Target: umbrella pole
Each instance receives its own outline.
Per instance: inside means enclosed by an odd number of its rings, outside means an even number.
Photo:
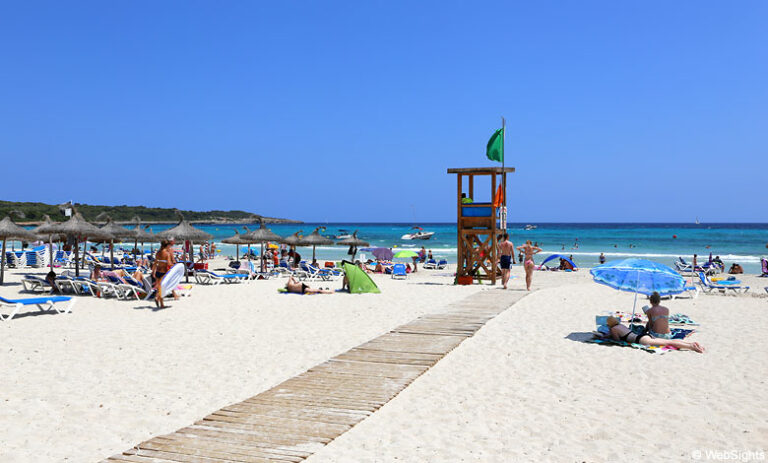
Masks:
[[[261,250],[260,258],[261,268],[261,272],[264,273],[265,271],[264,252],[264,244],[265,243],[261,242],[261,246],[260,250]]]
[[[53,258],[52,239],[52,235],[49,235],[49,250],[50,270],[53,271]]]
[[[114,266],[113,247],[113,240],[110,240],[110,258],[111,270],[114,270]]]
[[[2,256],[0,256],[0,284],[4,283],[3,282],[4,276],[4,266],[6,258],[6,239],[4,236],[2,246]]]
[[[632,322],[634,318],[636,307],[638,291],[637,291],[639,283],[639,276],[640,272],[638,270],[637,272],[636,285],[636,289],[634,298],[632,315],[630,320],[629,323],[629,327],[631,331]]]
[[[316,266],[316,247],[317,246],[313,245],[313,256],[312,265],[315,266]]]
[[[75,271],[76,277],[79,277],[79,270],[80,266],[79,257],[79,243],[77,238],[75,235]]]

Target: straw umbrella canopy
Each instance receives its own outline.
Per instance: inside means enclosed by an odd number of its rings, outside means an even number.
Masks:
[[[237,230],[235,230],[235,235],[231,237],[226,238],[222,240],[223,243],[236,245],[236,260],[239,260],[239,245],[246,245],[250,243],[249,241],[243,239]]]
[[[354,263],[354,258],[357,252],[357,247],[366,247],[371,245],[369,243],[356,237],[358,232],[359,231],[355,230],[351,237],[342,240],[336,243],[336,245],[349,246],[348,254],[352,255],[352,260]]]
[[[180,222],[174,227],[156,234],[156,237],[162,240],[171,240],[190,241],[190,251],[193,256],[194,254],[193,249],[194,243],[202,243],[212,239],[214,236],[189,224],[182,216]],[[185,270],[187,282],[189,277],[187,264],[185,266]],[[187,256],[188,260],[191,256]]]
[[[84,252],[87,252],[87,242],[89,237],[98,240],[107,240],[111,239],[111,234],[91,224],[85,220],[79,212],[76,212],[70,219],[65,222],[52,224],[40,227],[39,234],[55,234],[75,237],[75,242],[76,276],[79,276],[79,271],[82,261],[78,266],[79,256],[79,250],[78,241],[81,236],[85,245]]]
[[[115,239],[119,241],[125,238],[130,238],[134,235],[133,231],[121,226],[117,224],[112,221],[111,217],[108,217],[107,223],[100,228],[111,235],[109,242],[110,242],[110,264],[112,269],[114,268],[113,247]]]
[[[271,242],[282,242],[283,238],[264,226],[264,222],[260,218],[260,227],[244,235],[243,234],[243,239],[251,243],[257,243],[261,244],[261,253],[260,257],[261,261],[261,268],[262,272],[265,270],[264,265],[264,243]]]
[[[313,250],[313,258],[312,262],[314,266],[316,263],[316,246],[323,245],[333,245],[335,241],[322,235],[318,232],[321,228],[325,231],[325,227],[318,227],[310,234],[302,238],[301,241],[300,246],[312,246]]]
[[[281,242],[289,246],[292,251],[295,251],[296,246],[301,245],[301,241],[303,237],[301,236],[302,230],[299,230],[293,234],[286,237],[282,238]],[[298,262],[294,262],[294,267],[298,266]]]
[[[65,236],[59,234],[45,233],[41,232],[42,228],[49,226],[53,223],[47,214],[43,216],[43,222],[39,225],[31,230],[30,231],[41,238],[42,238],[49,243],[49,265],[52,270],[53,268],[53,251],[52,242],[54,238],[59,239],[65,239]]]
[[[33,241],[36,239],[35,234],[17,225],[7,216],[0,222],[0,238],[2,238],[2,253],[0,256],[0,284],[3,284],[4,270],[4,265],[6,258],[6,239],[17,239]]]
[[[134,228],[128,229],[131,233],[130,238],[134,238],[134,251],[138,250],[138,243],[141,242],[142,244],[142,255],[144,250],[144,246],[143,246],[145,242],[156,242],[160,240],[152,233],[146,231],[150,225],[148,225],[142,228],[141,220],[139,216],[135,216],[132,220],[135,224]]]

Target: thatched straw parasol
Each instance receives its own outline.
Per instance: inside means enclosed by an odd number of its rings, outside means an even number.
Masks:
[[[79,251],[78,240],[82,237],[84,244],[84,253],[87,253],[87,242],[89,237],[99,240],[107,240],[111,239],[111,234],[91,224],[85,220],[78,211],[67,221],[62,223],[53,223],[49,225],[40,227],[39,234],[55,234],[75,237],[75,242],[76,276],[79,276],[79,270],[82,264],[79,258]]]
[[[351,237],[342,240],[336,243],[336,245],[349,246],[348,254],[352,255],[352,260],[354,263],[354,258],[357,252],[357,247],[366,247],[371,245],[369,243],[356,237],[358,232],[359,231],[355,230]]]
[[[190,241],[190,246],[189,253],[185,258],[192,262],[194,259],[194,250],[193,248],[195,243],[202,243],[212,239],[213,235],[194,227],[185,220],[182,216],[178,225],[170,229],[157,233],[155,237],[165,240],[169,240]],[[187,283],[189,278],[188,269],[188,265],[185,264],[185,270]],[[188,251],[185,245],[185,253]]]
[[[193,243],[200,243],[213,239],[212,235],[204,231],[194,227],[182,218],[181,221],[174,227],[156,234],[157,238],[164,240],[190,241]]]
[[[236,260],[239,260],[239,245],[249,245],[251,241],[244,240],[237,230],[235,230],[235,235],[231,237],[226,238],[222,240],[223,243],[236,245]]]
[[[3,284],[4,272],[4,265],[6,258],[6,239],[16,239],[34,241],[36,238],[35,234],[17,225],[7,216],[0,221],[0,238],[2,238],[2,253],[0,256],[0,284]]]
[[[283,238],[264,226],[264,221],[259,219],[260,226],[259,228],[248,233],[243,236],[244,240],[250,243],[257,243],[261,244],[261,255],[260,253],[261,268],[262,272],[265,271],[264,252],[264,243],[273,242],[279,242],[283,241]]]
[[[313,246],[313,257],[312,264],[316,266],[316,246],[321,245],[332,245],[334,244],[333,240],[322,235],[320,235],[319,231],[321,228],[325,231],[325,227],[318,227],[310,234],[302,238],[299,246]]]
[[[65,235],[46,233],[41,233],[40,230],[54,223],[47,214],[43,216],[43,223],[34,228],[30,231],[39,237],[44,239],[44,241],[48,241],[49,245],[49,265],[52,271],[53,267],[53,240],[55,236],[57,240],[61,239],[65,239]]]
[[[303,237],[300,235],[304,232],[301,229],[293,234],[288,236],[281,239],[281,242],[289,246],[290,252],[295,252],[295,248],[301,244]],[[299,263],[294,261],[293,264],[293,268],[297,267]]]
[[[108,216],[107,223],[100,228],[104,231],[112,235],[109,241],[110,243],[110,263],[111,269],[114,269],[114,264],[113,251],[114,243],[115,239],[120,240],[133,237],[134,234],[133,231],[116,224],[112,221],[111,217]]]
[[[141,220],[139,216],[135,216],[132,220],[135,224],[134,228],[128,229],[131,233],[131,237],[134,241],[134,254],[138,248],[138,243],[141,242],[142,246],[141,251],[143,255],[144,249],[144,242],[157,242],[160,240],[154,234],[146,231],[149,227],[148,225],[142,228],[141,224]]]

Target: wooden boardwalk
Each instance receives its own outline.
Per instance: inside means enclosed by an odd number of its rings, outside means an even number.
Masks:
[[[472,336],[488,321],[522,298],[527,293],[492,289],[483,291],[447,307],[445,312],[425,315],[312,368],[305,372],[245,401],[227,406],[176,432],[147,440],[122,453],[108,458],[105,462],[161,463],[181,462],[192,463],[235,462],[243,463],[300,462],[380,408],[464,340]]]

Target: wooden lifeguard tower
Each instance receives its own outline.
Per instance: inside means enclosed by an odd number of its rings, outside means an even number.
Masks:
[[[477,168],[449,168],[447,174],[457,174],[457,283],[470,278],[477,281],[490,280],[493,285],[500,276],[496,263],[498,259],[498,238],[506,229],[506,223],[500,223],[502,209],[506,212],[506,174],[515,172],[514,167],[481,167]],[[491,202],[462,202],[462,192],[470,199],[474,199],[475,188],[475,177],[488,178],[490,182],[490,194]],[[497,190],[497,184],[502,186],[503,197],[494,205],[494,200]],[[463,190],[465,176],[468,180],[467,191]],[[506,213],[502,219],[506,222]]]

